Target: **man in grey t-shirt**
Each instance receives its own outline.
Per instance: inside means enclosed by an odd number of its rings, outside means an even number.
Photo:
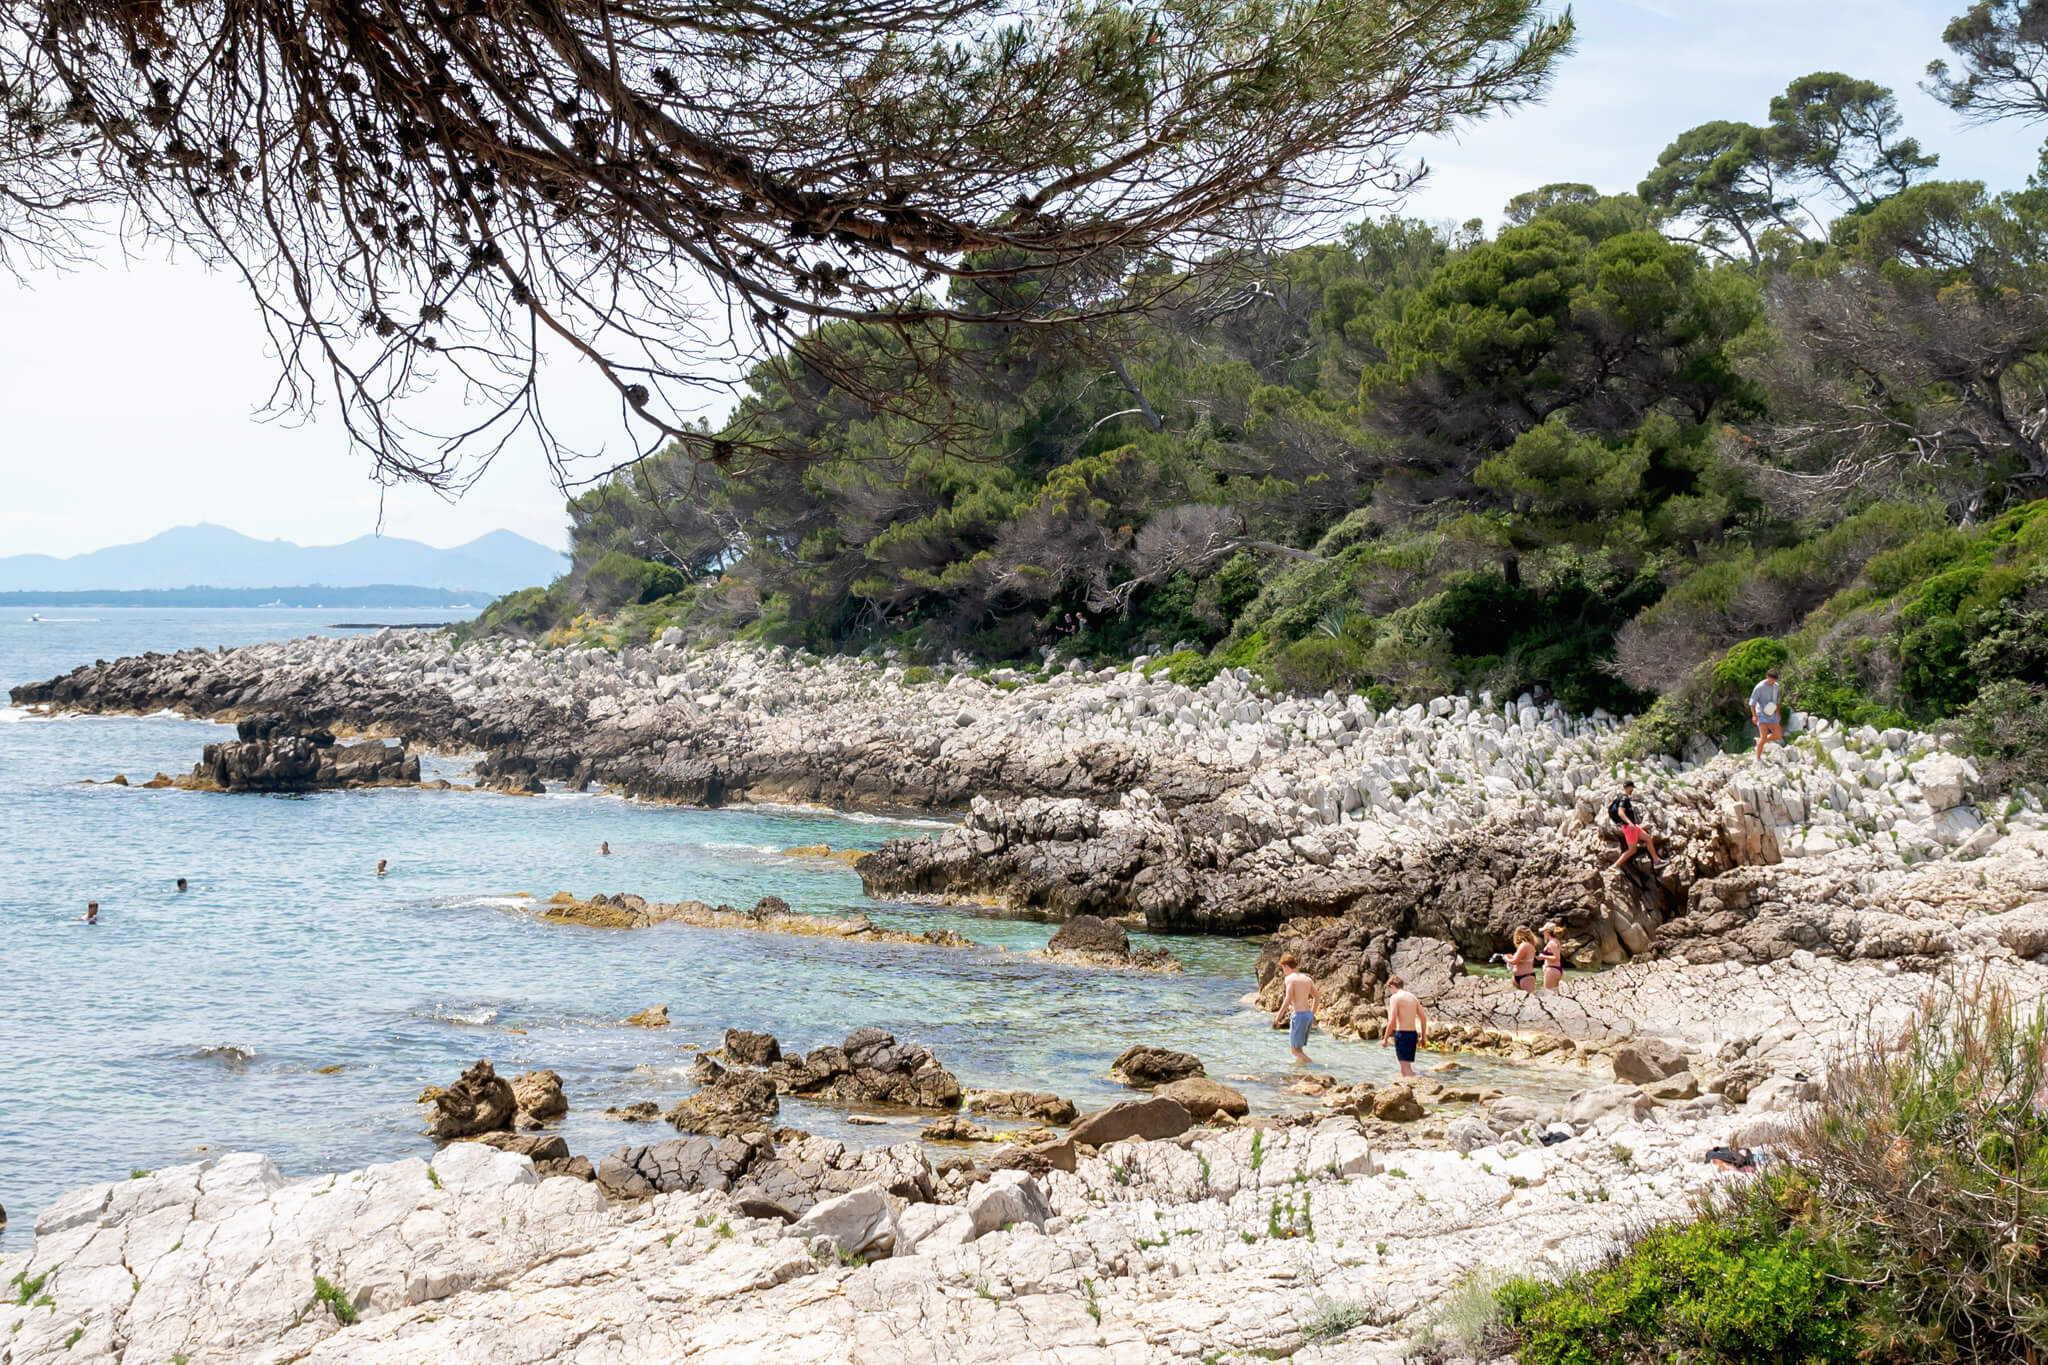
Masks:
[[[1761,758],[1767,741],[1783,742],[1782,696],[1778,668],[1769,668],[1764,679],[1754,687],[1750,696],[1752,719],[1758,730],[1756,757]]]

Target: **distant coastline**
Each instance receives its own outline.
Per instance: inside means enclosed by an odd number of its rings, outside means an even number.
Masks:
[[[337,588],[316,584],[286,587],[240,588],[189,587],[170,589],[48,591],[0,591],[0,609],[47,607],[76,608],[80,607],[305,608],[343,609],[348,608],[480,611],[494,594],[409,585],[381,584]]]

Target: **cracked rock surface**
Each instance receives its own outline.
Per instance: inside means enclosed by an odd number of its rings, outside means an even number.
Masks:
[[[1301,1362],[1394,1361],[1432,1303],[1473,1265],[1561,1269],[1600,1254],[1624,1219],[1681,1217],[1695,1193],[1729,1176],[1699,1162],[1731,1121],[1637,1121],[1623,1106],[1574,1140],[1546,1149],[1516,1111],[1466,1119],[1470,1151],[1375,1150],[1353,1120],[1110,1146],[1069,1173],[1002,1172],[949,1206],[872,1181],[814,1203],[816,1228],[741,1213],[741,1191],[701,1188],[613,1204],[582,1180],[538,1180],[530,1159],[474,1143],[357,1172],[286,1182],[266,1158],[246,1153],[75,1192],[42,1213],[31,1251],[0,1259],[0,1279],[38,1281],[33,1301],[0,1307],[0,1365],[322,1362],[331,1365],[725,1362],[1059,1361],[1064,1365],[1148,1365],[1222,1352],[1286,1354]],[[1336,1340],[1308,1346],[1302,1328],[1328,1303],[1361,1304],[1368,1322]],[[831,1253],[835,1237],[894,1253],[866,1264]],[[315,1292],[316,1276],[348,1310],[349,1326]]]

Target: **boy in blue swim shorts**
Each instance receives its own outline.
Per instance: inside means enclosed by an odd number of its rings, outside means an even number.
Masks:
[[[1289,1028],[1290,1044],[1294,1059],[1302,1064],[1311,1062],[1304,1049],[1314,1021],[1318,992],[1314,981],[1300,970],[1297,956],[1287,952],[1279,959],[1279,965],[1284,974],[1282,1003],[1274,1021],[1276,1027],[1284,1024]]]
[[[1413,1067],[1418,1047],[1426,1043],[1427,1017],[1417,997],[1406,989],[1403,979],[1397,975],[1388,977],[1388,1018],[1381,1045],[1394,1044],[1402,1077],[1413,1077],[1417,1074]]]

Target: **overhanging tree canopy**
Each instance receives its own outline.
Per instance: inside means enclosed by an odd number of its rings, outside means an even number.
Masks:
[[[0,104],[14,133],[56,108],[91,144],[76,163],[123,193],[146,229],[192,244],[248,279],[284,359],[286,404],[308,403],[322,377],[382,474],[448,485],[524,427],[559,452],[541,414],[538,356],[573,351],[602,373],[639,448],[677,441],[702,458],[723,459],[735,443],[686,421],[704,385],[727,382],[733,356],[774,343],[859,392],[860,367],[820,342],[811,325],[833,319],[888,328],[942,378],[950,336],[970,322],[1052,326],[1133,301],[1118,284],[1134,260],[1163,253],[1178,290],[1191,264],[1290,229],[1315,211],[1406,186],[1405,143],[1536,93],[1571,32],[1528,0],[1093,0],[177,0],[0,0]],[[473,387],[474,422],[430,437],[406,425],[402,401],[452,372]]]

